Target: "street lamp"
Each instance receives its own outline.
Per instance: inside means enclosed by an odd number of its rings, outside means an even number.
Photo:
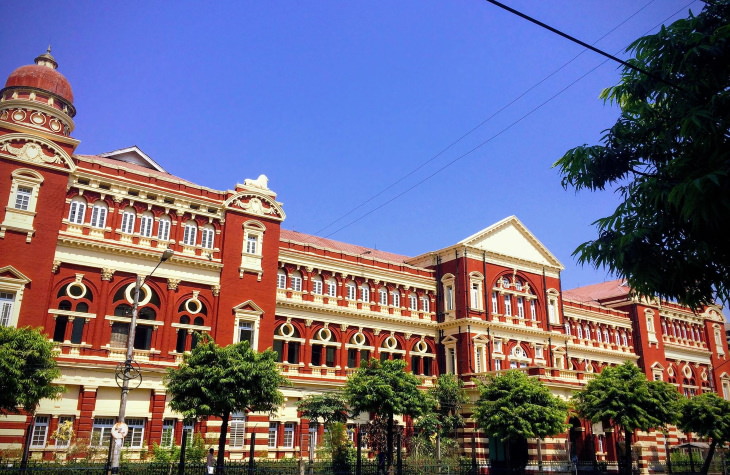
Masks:
[[[127,428],[124,423],[129,389],[129,380],[139,377],[141,383],[141,374],[134,368],[133,363],[134,343],[138,313],[140,296],[140,290],[146,279],[152,276],[161,263],[165,262],[174,254],[174,250],[167,248],[161,255],[158,263],[147,276],[143,276],[137,275],[134,291],[132,312],[127,341],[126,357],[122,367],[117,372],[118,380],[122,379],[120,405],[117,423],[112,431],[112,435],[115,439],[112,445],[111,474],[119,473],[120,459],[124,436],[126,436]]]

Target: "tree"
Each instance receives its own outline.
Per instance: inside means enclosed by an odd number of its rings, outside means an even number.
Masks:
[[[353,375],[346,381],[345,394],[349,404],[355,416],[363,412],[367,412],[377,414],[387,418],[387,464],[389,468],[392,464],[394,415],[402,415],[417,417],[428,410],[430,402],[426,392],[419,390],[420,380],[415,376],[405,371],[406,362],[402,360],[386,360],[382,362],[375,358],[363,363]]]
[[[717,444],[721,445],[730,440],[730,403],[714,393],[708,392],[685,400],[682,405],[679,427],[686,432],[692,432],[711,439],[711,444],[702,468],[702,474],[707,475]]]
[[[680,407],[680,395],[674,386],[661,381],[648,381],[642,371],[633,363],[627,362],[619,366],[607,367],[582,390],[575,395],[576,409],[581,416],[590,420],[594,423],[599,422],[609,423],[624,430],[625,450],[623,468],[627,473],[631,473],[631,438],[635,430],[649,430],[662,427],[677,421]]]
[[[54,358],[53,345],[38,329],[6,327],[0,327],[0,381],[2,381],[2,391],[0,391],[0,414],[6,414],[16,412],[19,407],[33,415],[41,399],[46,398],[57,398],[64,390],[64,386],[53,385],[53,380],[61,375]]]
[[[321,418],[326,428],[333,423],[338,422],[342,423],[347,422],[348,416],[347,408],[345,399],[343,394],[338,393],[325,393],[310,395],[302,399],[297,406],[303,417],[317,423]]]
[[[624,66],[620,84],[602,91],[604,101],[619,104],[621,111],[618,121],[602,136],[602,145],[584,145],[571,149],[555,163],[563,176],[563,186],[596,191],[615,186],[622,200],[613,214],[595,221],[599,237],[579,245],[574,254],[580,262],[602,267],[627,280],[630,287],[638,294],[676,300],[693,308],[712,303],[717,299],[730,300],[730,241],[726,238],[727,222],[721,218],[730,214],[730,70],[730,0],[717,0],[707,3],[700,14],[673,23],[656,34],[639,38],[626,49],[636,56],[628,62],[649,72],[651,76]]]
[[[474,408],[474,416],[478,424],[489,436],[510,444],[530,438],[542,438],[563,432],[566,428],[567,404],[552,394],[546,386],[535,378],[530,378],[519,370],[510,370],[495,376],[490,376],[486,384],[477,380],[480,396]]]
[[[180,367],[170,369],[166,377],[167,388],[171,395],[170,407],[181,413],[187,418],[195,418],[203,416],[216,416],[222,418],[222,424],[218,447],[217,464],[218,468],[223,468],[225,446],[229,417],[235,412],[274,412],[283,402],[283,394],[277,389],[288,381],[280,375],[277,365],[277,354],[270,350],[260,353],[252,349],[247,341],[224,347],[218,346],[211,338],[204,335],[196,347],[186,356]]]

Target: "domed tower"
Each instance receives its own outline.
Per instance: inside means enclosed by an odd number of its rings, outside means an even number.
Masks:
[[[73,92],[67,79],[57,70],[58,64],[50,53],[50,46],[46,52],[35,58],[35,64],[22,66],[13,71],[8,77],[4,87],[0,92],[0,121],[31,128],[37,131],[50,132],[51,134],[69,137],[74,128],[73,118],[76,112],[73,103]]]

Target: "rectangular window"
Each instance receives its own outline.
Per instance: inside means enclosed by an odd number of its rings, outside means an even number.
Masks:
[[[124,440],[124,447],[136,448],[140,448],[142,447],[144,432],[145,420],[142,418],[127,418],[125,421],[129,429],[127,435]]]
[[[524,305],[524,297],[518,297],[517,300],[517,306],[518,316],[521,318],[525,318]]]
[[[253,326],[252,322],[243,320],[239,320],[238,325],[238,342],[248,341],[251,345],[253,342]]]
[[[389,305],[388,304],[388,294],[386,290],[385,289],[381,289],[380,291],[379,289],[379,304],[385,306]]]
[[[185,245],[194,246],[196,243],[196,239],[197,227],[194,225],[186,224],[184,227],[184,231],[183,242]]]
[[[14,207],[15,209],[24,210],[29,210],[30,200],[32,195],[33,189],[29,187],[19,186],[18,185],[16,193]]]
[[[278,422],[270,422],[268,432],[268,448],[277,448],[277,442]]]
[[[542,359],[543,357],[543,347],[538,345],[536,345],[535,348],[535,358]]]
[[[32,436],[31,439],[31,447],[41,448],[45,447],[47,439],[48,434],[48,430],[49,416],[36,416],[35,418]]]
[[[627,334],[626,333],[622,333],[621,338],[622,336],[622,340],[623,346],[628,346]]]
[[[151,237],[152,233],[152,228],[154,220],[151,215],[143,215],[140,219],[140,235],[144,237]]]
[[[500,313],[498,311],[498,301],[497,294],[496,292],[492,292],[491,296],[492,312],[496,314],[496,313]]]
[[[171,221],[166,218],[164,219],[160,219],[158,223],[158,239],[164,241],[168,241],[170,232]]]
[[[13,293],[0,291],[0,326],[6,327],[10,325],[12,313],[15,294]]]
[[[64,426],[62,425],[67,424],[72,427],[73,420],[73,416],[60,416],[58,422],[59,427]],[[56,439],[55,442],[55,446],[58,448],[62,448],[69,447],[71,441],[69,436],[66,440]]]
[[[203,228],[201,238],[201,246],[206,249],[213,249],[214,236],[215,232],[213,228]]]
[[[285,423],[284,428],[284,433],[283,444],[284,448],[294,448],[294,430],[295,426],[294,423],[288,422],[290,423]]]
[[[70,204],[70,208],[69,215],[68,219],[70,223],[79,224],[83,224],[86,206],[85,202],[79,201],[72,201]]]
[[[369,303],[370,299],[369,292],[369,288],[363,286],[363,287],[360,288],[360,298],[362,302]]]
[[[502,341],[497,339],[496,338],[493,342],[493,351],[496,353],[501,353],[502,351]]]
[[[453,290],[453,286],[448,285],[450,286],[446,286],[445,297],[446,301],[445,303],[446,307],[446,311],[452,311],[454,308],[454,302],[453,295],[454,291]]]
[[[477,309],[481,308],[480,301],[480,284],[477,282],[472,282],[470,290],[470,298],[471,308]]]
[[[554,299],[550,299],[548,303],[548,321],[552,324],[560,323],[558,321],[557,303]]]
[[[530,310],[531,320],[536,321],[537,319],[536,302],[535,300],[531,300],[530,303]]]
[[[396,307],[400,307],[400,293],[396,291],[392,293],[392,305]]]
[[[504,295],[504,314],[508,316],[512,316],[512,306],[511,295]]]
[[[347,288],[347,299],[351,300],[355,300],[356,298],[356,289],[354,285],[348,283]]]
[[[581,325],[577,325],[576,330],[577,328],[577,336],[579,339],[583,339],[583,331]]]
[[[294,291],[301,292],[302,288],[302,278],[298,276],[291,276],[290,280],[291,284],[291,289]]]
[[[430,302],[428,298],[429,297],[422,297],[421,300],[421,310],[425,312],[430,312]]]
[[[497,360],[494,361],[494,368],[496,371],[500,371],[502,368],[502,360],[497,359]]]
[[[133,233],[134,228],[135,214],[132,212],[127,212],[125,211],[122,216],[121,232],[129,234]]]
[[[245,416],[241,414],[236,414],[231,417],[229,432],[229,446],[238,448],[244,447],[245,431]]]
[[[189,447],[192,445],[194,433],[194,421],[190,420],[183,421],[183,433],[186,434],[186,446]]]
[[[286,280],[287,276],[284,272],[280,271],[277,275],[277,288],[282,289],[286,289]]]
[[[163,427],[160,446],[165,447],[169,447],[173,446],[174,442],[174,431],[176,420],[172,419],[165,419],[163,422]]]
[[[417,311],[418,307],[418,303],[417,298],[415,295],[410,295],[409,298],[409,309],[413,311]]]
[[[258,254],[258,235],[252,234],[249,233],[246,237],[246,253],[253,254]]]
[[[336,281],[332,280],[331,280],[327,282],[327,295],[331,297],[335,297],[336,296],[336,292],[337,286]]]
[[[93,425],[90,445],[93,447],[108,447],[111,436],[111,430],[115,422],[115,418],[95,418]]]
[[[312,283],[313,291],[312,289],[313,294],[320,295],[322,294],[323,289],[323,285],[321,280],[313,280]]]
[[[104,205],[97,204],[92,207],[92,212],[90,224],[92,227],[99,228],[104,228],[106,224],[107,209]]]

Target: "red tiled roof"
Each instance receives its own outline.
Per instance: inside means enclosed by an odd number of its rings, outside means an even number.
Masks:
[[[624,279],[618,279],[611,281],[589,285],[563,291],[563,297],[567,299],[582,302],[592,302],[597,304],[604,300],[614,297],[627,296],[631,289],[626,285]]]
[[[411,258],[410,257],[361,246],[346,243],[290,230],[281,229],[280,241],[292,241],[343,252],[355,255],[362,255],[365,257],[395,262],[402,263]]]

